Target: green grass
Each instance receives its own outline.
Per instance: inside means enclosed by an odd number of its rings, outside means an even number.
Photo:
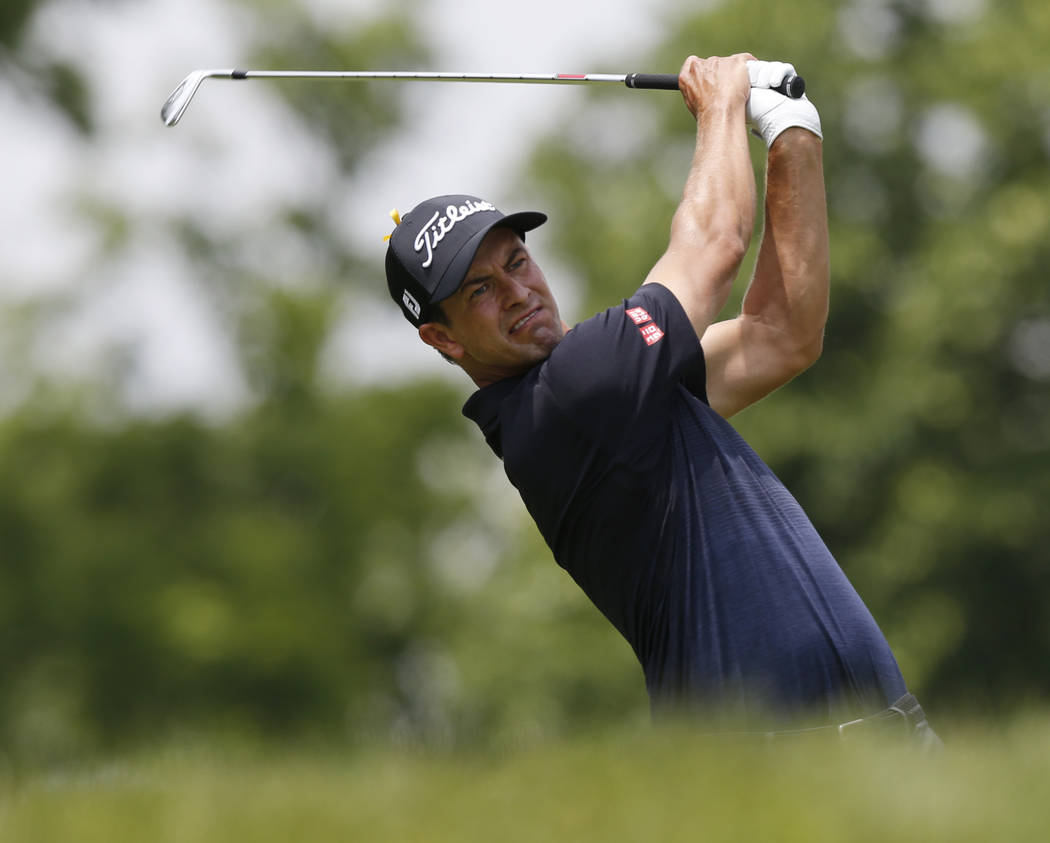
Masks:
[[[909,747],[866,739],[844,742],[805,739],[789,745],[711,739],[676,730],[612,734],[501,752],[449,753],[361,750],[342,756],[332,751],[219,750],[174,746],[148,754],[63,772],[10,775],[0,789],[0,841],[72,841],[365,841],[708,840],[761,841],[1045,841],[1050,827],[1050,717],[1022,719],[997,732],[972,727],[949,732],[946,752],[934,759],[917,756]]]

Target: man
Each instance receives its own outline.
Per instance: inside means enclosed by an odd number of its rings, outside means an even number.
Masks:
[[[423,202],[401,220],[391,237],[386,264],[389,291],[424,342],[461,367],[479,388],[463,407],[503,463],[555,557],[632,645],[643,667],[654,711],[728,712],[764,727],[809,722],[836,729],[843,721],[891,722],[925,735],[928,728],[876,623],[791,495],[725,420],[787,382],[818,359],[828,307],[829,261],[819,116],[809,100],[791,100],[772,90],[793,67],[740,56],[685,61],[679,87],[697,126],[696,150],[666,249],[634,296],[570,330],[523,239],[547,217],[531,212],[506,215],[477,197],[443,196]],[[754,224],[756,189],[749,153],[748,123],[769,146],[764,228],[755,270],[739,317],[716,323],[748,247]]]

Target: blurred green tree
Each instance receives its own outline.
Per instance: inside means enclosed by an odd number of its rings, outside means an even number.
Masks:
[[[84,382],[38,371],[33,352],[50,320],[92,294],[91,288],[23,301],[4,314],[4,378],[20,386],[0,428],[0,746],[18,758],[50,758],[197,729],[246,731],[273,738],[390,736],[407,741],[517,740],[620,711],[642,699],[628,652],[552,564],[534,530],[458,409],[467,389],[425,380],[391,388],[335,387],[323,378],[324,356],[346,300],[380,295],[381,267],[347,243],[331,211],[331,194],[286,203],[267,222],[266,254],[259,254],[260,233],[215,224],[177,206],[160,219],[141,219],[117,202],[94,198],[75,207],[106,233],[93,260],[103,264],[157,229],[174,240],[233,342],[251,399],[231,416],[207,419],[190,413],[137,415],[126,407],[123,389],[130,351],[121,351]],[[425,51],[405,16],[396,11],[345,30],[321,26],[299,9],[244,2],[242,12],[267,16],[256,60],[265,66],[396,66],[425,61]],[[274,85],[346,179],[401,123],[400,101],[369,86]],[[40,4],[28,4],[20,18],[4,17],[5,59],[17,67],[28,91],[73,121],[86,154],[97,144],[94,100],[76,68],[64,65],[63,90],[40,82],[57,76],[19,40]],[[288,234],[310,248],[311,270],[284,278],[274,256]]]

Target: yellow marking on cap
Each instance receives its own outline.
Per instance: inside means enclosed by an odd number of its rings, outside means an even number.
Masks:
[[[398,210],[395,208],[389,212],[389,215],[396,225],[401,225],[401,218]],[[388,234],[383,238],[384,242],[389,241],[392,235],[393,234]]]

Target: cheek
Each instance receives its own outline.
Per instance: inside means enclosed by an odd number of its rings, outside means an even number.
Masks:
[[[466,343],[481,347],[499,340],[500,333],[498,308],[494,307],[488,301],[469,309],[464,316],[462,336]]]
[[[553,299],[551,292],[545,278],[542,274],[538,274],[532,281],[530,285],[535,291],[547,299]]]

